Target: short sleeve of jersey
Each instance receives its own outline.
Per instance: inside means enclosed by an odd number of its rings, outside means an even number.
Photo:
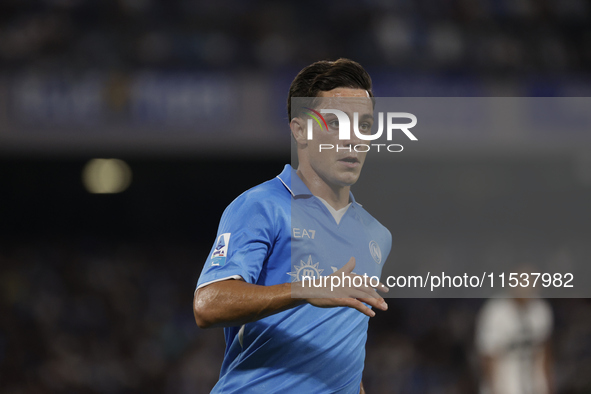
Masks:
[[[498,349],[502,347],[506,340],[505,333],[503,329],[506,325],[506,320],[510,312],[505,307],[507,301],[494,299],[486,302],[477,319],[476,334],[476,345],[478,350],[481,354],[490,355],[494,354]]]
[[[272,248],[275,237],[273,209],[268,200],[258,198],[247,192],[240,196],[227,207],[222,216],[214,243],[206,261],[197,284],[197,288],[214,282],[239,276],[243,278],[247,283],[256,283],[264,263],[268,257],[269,253]]]

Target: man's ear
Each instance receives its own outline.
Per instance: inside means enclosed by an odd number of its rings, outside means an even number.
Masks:
[[[290,121],[290,126],[291,132],[298,145],[307,145],[308,142],[307,137],[307,130],[304,122],[301,118],[295,117]]]

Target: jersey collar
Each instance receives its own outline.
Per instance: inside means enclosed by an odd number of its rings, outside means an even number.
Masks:
[[[293,197],[308,196],[314,196],[309,189],[302,180],[298,177],[296,170],[292,168],[290,164],[286,164],[283,171],[277,177],[287,189]],[[356,204],[361,206],[361,204],[357,203],[351,191],[349,196],[352,203]]]

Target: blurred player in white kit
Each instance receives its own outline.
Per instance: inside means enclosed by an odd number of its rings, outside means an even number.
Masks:
[[[479,314],[476,327],[476,347],[479,354],[482,369],[481,378],[481,394],[553,394],[553,389],[551,367],[552,363],[549,343],[553,325],[552,311],[547,301],[536,298],[517,298],[491,299],[486,302]]]

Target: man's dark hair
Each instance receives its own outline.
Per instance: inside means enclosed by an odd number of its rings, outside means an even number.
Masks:
[[[357,62],[345,58],[341,58],[335,61],[318,61],[302,69],[291,83],[287,103],[288,121],[290,122],[292,118],[298,116],[303,105],[293,109],[293,117],[292,114],[292,98],[298,97],[305,98],[310,98],[317,97],[320,91],[329,91],[336,88],[345,88],[362,89],[367,91],[373,98],[371,78],[364,68]],[[309,105],[314,106],[311,102]]]

